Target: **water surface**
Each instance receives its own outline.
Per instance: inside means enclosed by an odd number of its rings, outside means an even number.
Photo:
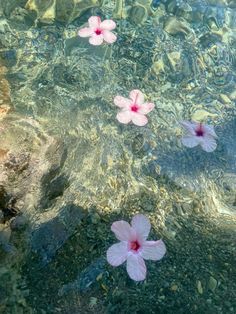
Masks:
[[[14,214],[1,222],[1,257],[0,312],[5,313],[229,313],[236,313],[236,241],[236,122],[235,118],[236,84],[236,8],[234,1],[206,0],[128,1],[98,1],[87,10],[72,11],[72,0],[64,3],[66,10],[61,9],[61,1],[52,1],[56,7],[55,20],[44,18],[51,6],[35,1],[35,10],[25,1],[11,1],[7,3],[2,0],[0,4],[0,77],[1,81],[0,96],[4,105],[10,109],[1,119],[1,170],[4,175],[1,180],[8,197],[1,195],[1,209],[12,208],[11,197],[16,199],[16,207],[28,222],[22,229],[10,227]],[[147,262],[148,274],[145,282],[136,284],[129,279],[124,267],[111,268],[105,260],[106,249],[116,241],[109,229],[113,221],[123,219],[130,221],[135,212],[148,215],[152,223],[151,239],[162,238],[167,247],[167,255],[159,263]],[[150,113],[148,126],[121,125],[115,118],[118,110],[112,101],[117,94],[127,97],[131,89],[141,89],[148,100],[155,103],[155,109]],[[218,138],[216,152],[207,153],[198,148],[189,149],[181,146],[182,131],[178,121],[192,119],[214,125]],[[91,15],[99,15],[102,19],[113,18],[117,24],[117,42],[112,45],[93,47],[86,39],[78,38],[77,33]]]

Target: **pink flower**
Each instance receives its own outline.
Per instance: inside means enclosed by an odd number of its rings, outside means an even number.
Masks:
[[[217,136],[214,130],[214,127],[206,124],[194,122],[184,121],[181,124],[187,132],[186,133],[182,138],[182,144],[186,146],[191,148],[196,146],[199,145],[207,152],[211,152],[215,150],[217,146],[216,141]]]
[[[154,103],[144,103],[144,96],[142,92],[138,90],[132,90],[129,95],[130,99],[122,97],[123,96],[115,96],[114,101],[115,105],[123,109],[118,113],[116,117],[118,121],[122,123],[127,124],[132,121],[135,125],[142,126],[146,125],[148,123],[148,119],[145,115],[151,111],[152,111],[154,107]]]
[[[116,28],[116,23],[112,20],[104,20],[102,23],[100,17],[96,16],[92,16],[88,19],[89,27],[86,27],[79,30],[78,35],[81,37],[90,37],[89,40],[90,44],[95,45],[101,45],[104,41],[108,43],[113,43],[116,41],[117,37],[110,31]]]
[[[128,222],[121,220],[122,221],[117,221],[112,224],[111,229],[115,234],[118,240],[122,241],[115,244],[110,247],[107,252],[107,261],[113,266],[118,266],[127,261],[126,267],[128,274],[130,278],[136,281],[143,281],[146,277],[146,267],[144,259],[151,260],[159,260],[165,255],[166,249],[164,242],[162,240],[154,241],[145,241],[150,231],[151,226],[148,218],[141,214],[139,214],[134,216],[131,222],[131,227]]]

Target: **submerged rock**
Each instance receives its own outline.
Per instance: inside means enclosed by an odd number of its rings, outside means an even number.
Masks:
[[[95,284],[97,279],[99,275],[103,274],[105,270],[106,260],[103,258],[99,258],[81,272],[78,275],[76,280],[63,286],[59,291],[58,293],[61,297],[62,296],[71,292],[76,292],[80,293],[87,292],[93,284]]]
[[[55,12],[56,0],[40,1],[42,0],[28,0],[28,1],[25,6],[26,9],[36,11],[38,20],[45,23],[50,23],[54,21],[55,17]]]
[[[192,31],[189,24],[183,19],[174,17],[169,17],[165,22],[164,26],[164,30],[171,35],[175,35],[180,34],[185,36],[191,33]]]
[[[11,220],[10,225],[11,229],[16,231],[20,231],[25,229],[27,225],[27,218],[23,215],[19,215],[15,217]]]
[[[133,6],[132,7],[130,11],[130,17],[131,21],[137,24],[142,24],[146,21],[148,16],[148,12],[145,6],[138,4]]]
[[[73,204],[68,204],[61,208],[54,218],[49,219],[46,221],[38,221],[36,225],[37,226],[33,226],[31,238],[31,243],[32,249],[35,253],[39,255],[43,265],[46,265],[55,255],[57,251],[65,242],[71,235],[79,224],[83,216],[83,209],[80,207]]]
[[[87,10],[91,8],[99,6],[102,2],[98,0],[66,0],[68,1],[60,0],[52,0],[48,1],[32,0],[28,0],[26,5],[26,9],[36,11],[37,13],[37,19],[41,22],[49,24],[53,23],[55,21],[66,22],[70,23],[75,19],[83,14]]]
[[[10,15],[12,11],[16,9],[18,7],[23,7],[27,1],[28,0],[20,0],[18,1],[14,0],[9,0],[5,1],[1,1],[0,6],[0,10],[2,6],[3,12],[3,13],[7,15],[8,16]]]
[[[17,202],[16,198],[7,192],[3,186],[0,186],[0,210],[2,211],[3,215],[3,223],[11,218],[16,216],[19,212],[18,208],[16,206],[16,202]]]

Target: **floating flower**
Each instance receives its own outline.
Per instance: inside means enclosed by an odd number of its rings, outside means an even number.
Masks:
[[[211,152],[215,150],[217,146],[216,140],[217,136],[214,130],[214,127],[206,124],[194,122],[184,121],[180,123],[187,132],[182,138],[182,142],[186,147],[190,147],[191,148],[200,145],[204,151],[209,152]]]
[[[104,20],[102,23],[100,17],[96,16],[92,16],[88,19],[89,27],[86,27],[79,30],[78,35],[81,37],[90,37],[89,40],[90,44],[95,45],[101,45],[104,41],[111,44],[115,42],[117,38],[116,35],[111,32],[111,30],[115,29],[116,25],[116,23],[112,20]]]
[[[108,262],[113,266],[118,266],[127,261],[126,267],[128,274],[130,278],[136,281],[143,281],[146,277],[146,267],[144,259],[151,260],[159,260],[163,257],[166,252],[166,248],[164,243],[162,240],[154,241],[146,241],[147,238],[150,231],[151,226],[148,218],[141,214],[136,214],[133,218],[131,222],[131,227],[128,222],[121,220],[122,221],[117,221],[112,224],[111,229],[115,234],[118,240],[122,241],[115,244],[110,247],[107,252],[107,258]]]
[[[132,90],[129,95],[130,99],[122,97],[123,96],[115,96],[114,101],[115,105],[123,109],[118,113],[116,117],[118,121],[122,123],[127,124],[132,121],[135,125],[142,126],[146,125],[148,123],[148,119],[145,115],[151,111],[152,111],[154,107],[154,103],[144,103],[144,96],[142,92],[138,90]]]

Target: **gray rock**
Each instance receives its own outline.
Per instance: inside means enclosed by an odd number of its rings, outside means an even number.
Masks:
[[[33,251],[39,256],[42,261],[42,265],[45,265],[52,260],[58,250],[72,234],[80,222],[83,215],[83,209],[80,207],[73,204],[68,204],[60,209],[57,216],[45,222],[40,223],[35,230],[33,230],[31,237],[31,246]]]
[[[85,292],[89,290],[90,286],[94,284],[95,283],[97,278],[100,274],[104,273],[105,269],[106,260],[103,258],[99,258],[86,268],[80,273],[78,275],[75,281],[62,286],[58,293],[61,296],[70,293],[71,291],[78,292]]]

